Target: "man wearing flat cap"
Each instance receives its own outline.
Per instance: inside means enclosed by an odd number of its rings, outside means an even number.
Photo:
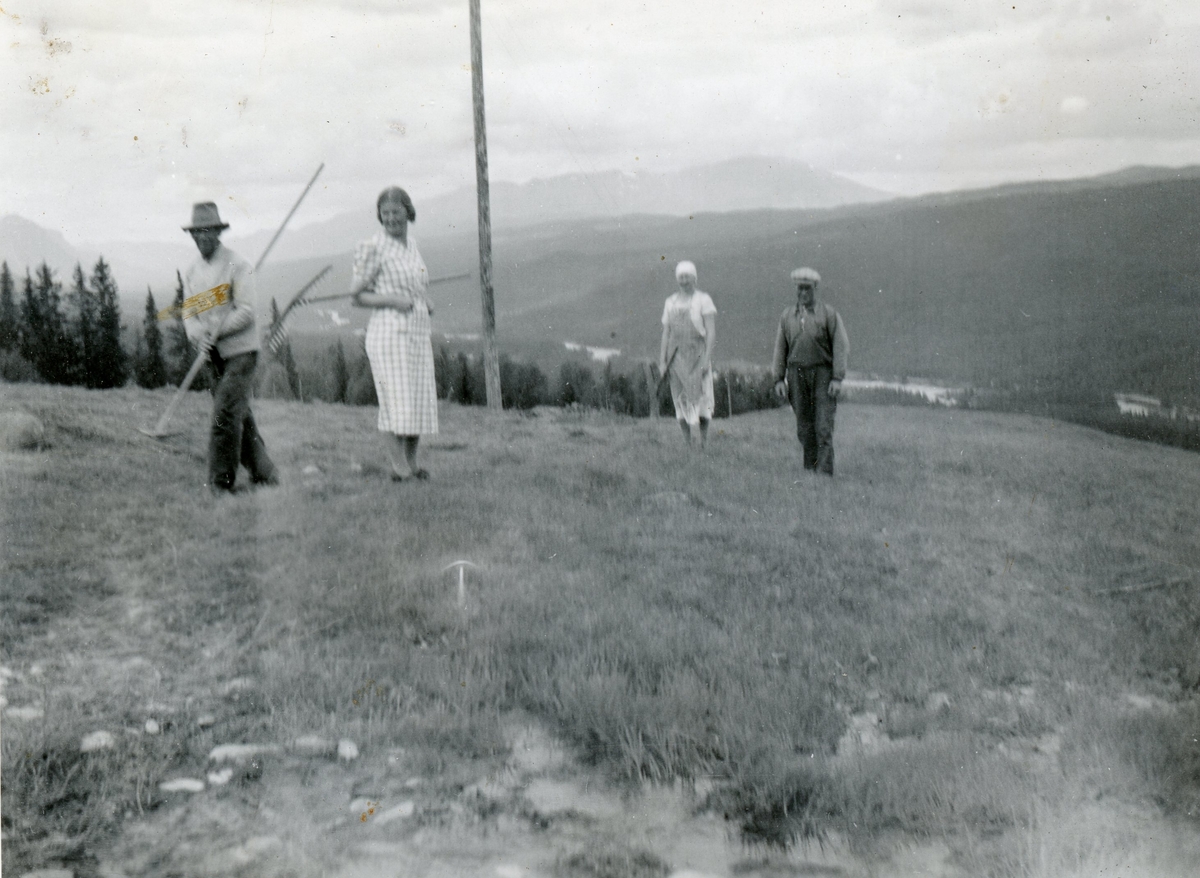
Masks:
[[[821,278],[815,270],[804,266],[793,271],[790,276],[797,289],[797,302],[781,314],[774,350],[773,365],[776,395],[789,399],[795,414],[798,438],[803,448],[803,464],[805,469],[833,475],[834,463],[833,436],[837,400],[846,371],[849,343],[843,320],[830,305],[816,302],[816,290]]]
[[[182,228],[192,236],[200,255],[183,275],[186,294],[196,310],[195,323],[201,353],[210,355],[214,379],[208,467],[209,489],[215,494],[234,493],[239,462],[246,467],[254,484],[277,484],[277,474],[249,408],[259,348],[254,306],[253,270],[245,260],[219,242],[219,236],[229,225],[221,221],[216,204],[207,202],[194,204],[191,224]]]

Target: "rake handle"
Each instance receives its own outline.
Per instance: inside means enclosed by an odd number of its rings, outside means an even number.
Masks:
[[[348,298],[355,294],[344,292],[340,292],[304,299],[303,304],[308,305],[328,301],[332,301],[344,298]],[[428,281],[429,286],[472,277],[472,272],[465,272],[453,275],[434,278]]]
[[[168,423],[182,399],[194,381],[208,356],[208,351],[202,351],[197,356],[179,386],[173,398],[155,426],[154,433],[159,434],[164,432]]]
[[[665,369],[659,379],[656,388],[656,396],[661,392],[665,384],[669,379],[671,367],[678,353],[678,347],[676,347],[669,358]]]
[[[322,162],[285,218],[271,239],[255,264],[254,268],[255,274],[259,270],[273,247],[282,234],[287,224],[295,213],[313,185],[323,169],[324,163]]]

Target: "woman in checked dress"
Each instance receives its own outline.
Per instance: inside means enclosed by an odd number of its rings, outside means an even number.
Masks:
[[[431,333],[432,308],[426,296],[428,283],[427,269],[407,226],[415,220],[415,210],[408,194],[396,186],[382,192],[377,202],[377,215],[383,229],[355,249],[352,294],[355,305],[375,309],[367,327],[366,344],[379,404],[378,429],[384,434],[394,482],[410,477],[425,481],[430,474],[416,463],[420,436],[438,433],[438,416]],[[400,466],[401,456],[407,467]]]
[[[687,443],[692,443],[693,430],[697,431],[701,448],[706,444],[708,428],[714,409],[714,395],[711,363],[715,337],[716,308],[710,296],[696,289],[697,274],[695,265],[688,260],[677,264],[675,275],[680,288],[664,302],[659,364],[660,374],[669,374],[674,409]]]

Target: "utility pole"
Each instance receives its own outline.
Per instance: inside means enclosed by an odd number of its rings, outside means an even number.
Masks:
[[[495,337],[495,310],[492,275],[490,203],[484,101],[481,33],[480,0],[469,0],[474,131],[476,161],[478,226],[484,348],[483,354],[487,403],[489,409],[500,411],[502,406],[499,363]]]

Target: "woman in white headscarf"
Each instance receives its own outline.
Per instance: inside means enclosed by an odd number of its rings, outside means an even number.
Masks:
[[[709,294],[696,289],[697,274],[695,265],[689,261],[682,261],[675,267],[679,290],[666,299],[662,317],[663,327],[659,361],[660,374],[669,374],[674,409],[687,442],[691,444],[693,430],[697,430],[701,448],[706,444],[708,427],[714,408],[712,353],[715,342],[715,306]]]

